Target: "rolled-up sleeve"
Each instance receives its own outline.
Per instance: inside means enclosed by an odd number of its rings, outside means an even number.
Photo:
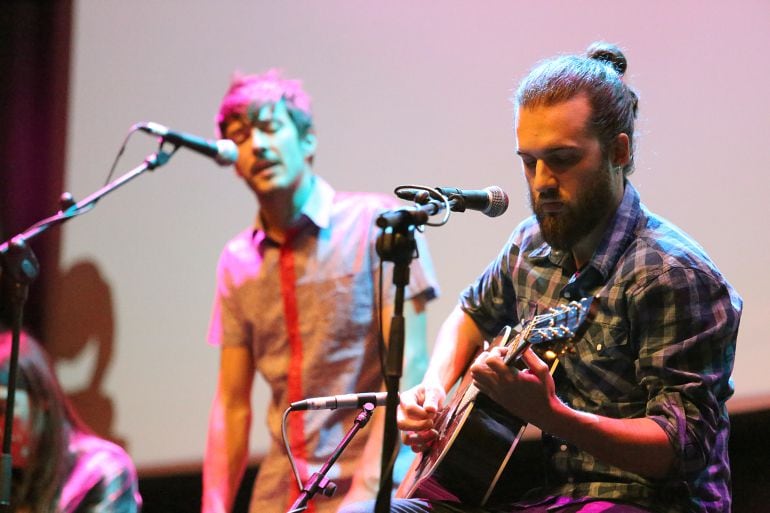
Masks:
[[[639,287],[632,295],[629,311],[634,340],[638,341],[637,377],[648,392],[647,416],[659,424],[667,434],[678,457],[675,473],[685,478],[697,475],[708,465],[716,447],[725,445],[727,435],[725,402],[733,393],[731,375],[742,302],[723,281],[703,270],[683,267],[674,267],[664,270]]]

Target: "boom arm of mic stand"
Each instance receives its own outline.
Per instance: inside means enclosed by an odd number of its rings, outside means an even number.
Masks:
[[[162,150],[147,157],[143,163],[127,173],[93,193],[89,196],[52,216],[39,221],[16,236],[0,245],[0,256],[5,256],[10,249],[11,244],[15,242],[24,243],[36,237],[48,229],[63,223],[72,218],[91,210],[98,200],[144,172],[148,170],[152,170],[167,163],[171,155]],[[7,269],[3,266],[4,271],[13,272],[15,271]]]
[[[298,513],[306,510],[308,501],[313,498],[318,491],[323,491],[324,495],[331,496],[336,490],[336,486],[332,484],[326,476],[328,472],[358,431],[364,427],[370,419],[376,406],[371,403],[366,403],[354,421],[353,425],[348,431],[343,439],[318,472],[314,473],[303,488],[300,495],[289,509],[287,513]]]

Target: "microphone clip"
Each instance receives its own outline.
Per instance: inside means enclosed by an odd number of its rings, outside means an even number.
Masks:
[[[399,198],[413,201],[416,206],[415,210],[419,213],[417,217],[421,222],[416,224],[438,227],[442,226],[448,222],[451,211],[457,211],[454,207],[452,198],[442,194],[441,189],[428,187],[419,185],[404,185],[394,188],[394,194]],[[443,210],[444,213],[443,218],[437,222],[429,222],[430,216],[437,214]]]
[[[397,187],[394,192],[399,198],[413,201],[417,204],[435,205],[439,209],[444,208],[448,211],[461,212],[468,210],[477,210],[489,217],[496,217],[504,213],[508,206],[508,196],[499,186],[490,186],[480,190],[466,190],[449,187],[440,187],[432,188],[421,186],[406,185]]]
[[[448,188],[442,188],[440,187],[435,189],[441,197],[447,201],[449,205],[449,209],[453,212],[466,212],[466,200],[459,190],[456,190]]]

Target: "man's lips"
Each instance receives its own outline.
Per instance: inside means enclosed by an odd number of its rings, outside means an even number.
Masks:
[[[561,212],[563,208],[563,202],[555,200],[547,200],[545,201],[540,201],[538,205],[538,209],[541,213],[546,214],[553,214]]]
[[[263,171],[272,167],[277,164],[277,162],[271,161],[261,161],[252,166],[252,174],[255,175]]]

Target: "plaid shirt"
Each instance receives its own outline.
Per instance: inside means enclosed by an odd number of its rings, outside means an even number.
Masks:
[[[543,436],[549,460],[549,488],[540,494],[574,497],[577,501],[593,498],[616,499],[636,503],[658,512],[730,512],[730,476],[727,445],[730,421],[724,404],[733,392],[731,376],[742,301],[698,244],[668,222],[641,206],[637,191],[627,181],[623,200],[591,260],[578,275],[570,252],[557,252],[544,242],[534,216],[517,227],[499,256],[461,296],[462,307],[487,334],[495,334],[503,327],[532,317],[535,313],[587,294],[594,295],[600,309],[583,337],[573,343],[574,352],[563,356],[555,378],[560,399],[575,409],[613,418],[650,417],[666,431],[676,454],[676,466],[668,478],[656,481],[613,467],[555,437]]]
[[[142,506],[142,499],[139,493],[137,476],[133,463],[127,453],[118,445],[90,434],[75,430],[70,438],[69,451],[74,463],[61,492],[57,511],[61,513],[138,513]]]

